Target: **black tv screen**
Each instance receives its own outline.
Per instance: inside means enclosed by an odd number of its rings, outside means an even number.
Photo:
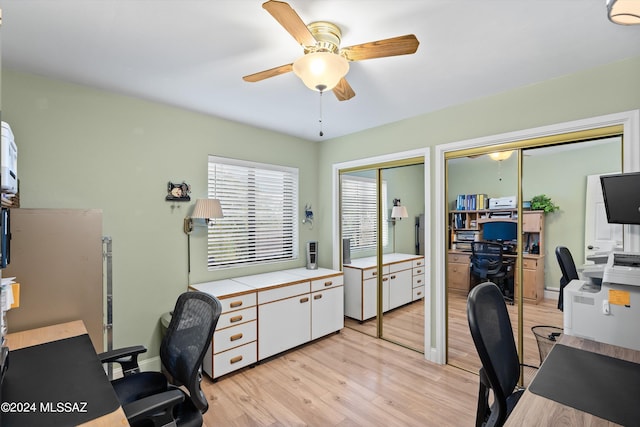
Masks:
[[[600,179],[608,223],[617,224],[640,224],[640,172],[609,175],[602,175]]]

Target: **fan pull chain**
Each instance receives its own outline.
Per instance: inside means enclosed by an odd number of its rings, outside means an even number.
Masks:
[[[322,108],[322,99],[323,91],[320,91],[319,108],[319,129],[320,127],[319,136],[322,137],[323,135],[322,124],[323,120],[322,113],[323,113]]]

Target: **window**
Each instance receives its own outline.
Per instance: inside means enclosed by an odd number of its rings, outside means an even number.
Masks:
[[[376,249],[376,239],[377,231],[376,227],[377,217],[376,207],[377,203],[376,192],[376,179],[343,175],[341,183],[342,205],[342,237],[351,239],[351,251],[355,252]],[[382,221],[383,239],[383,246],[388,246],[387,195],[387,186],[384,180],[382,186],[383,216]]]
[[[208,230],[208,270],[226,267],[242,266],[279,261],[293,260],[298,258],[298,220],[297,215],[298,193],[298,169],[286,167],[209,156],[208,179],[208,197],[219,199],[225,217],[215,220]]]

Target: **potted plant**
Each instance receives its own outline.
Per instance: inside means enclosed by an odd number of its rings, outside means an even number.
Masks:
[[[531,199],[531,210],[542,210],[545,214],[553,212],[559,210],[559,206],[555,205],[550,198],[544,194],[539,195],[535,196]]]

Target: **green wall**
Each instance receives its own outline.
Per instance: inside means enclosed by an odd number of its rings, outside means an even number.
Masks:
[[[208,116],[137,99],[3,69],[3,119],[11,124],[19,149],[20,205],[25,208],[97,208],[103,210],[103,234],[113,238],[114,346],[144,344],[150,348],[149,356],[156,355],[160,337],[159,320],[161,314],[172,309],[177,295],[187,289],[187,237],[182,230],[184,217],[189,215],[197,198],[207,198],[207,158],[208,154],[299,167],[299,216],[303,218],[304,203],[318,205],[316,180],[318,144]],[[204,227],[198,227],[191,237],[192,252],[191,283],[305,265],[303,256],[298,261],[258,267],[207,272],[205,261],[206,234]],[[191,203],[174,203],[165,201],[167,181],[186,182],[191,185]],[[300,252],[304,255],[304,242],[317,239],[319,229],[300,225]]]
[[[332,164],[341,162],[573,120],[640,108],[640,57],[566,76],[343,137],[316,143],[208,116],[116,94],[2,69],[2,118],[12,125],[19,148],[20,193],[22,206],[30,208],[101,208],[104,213],[104,234],[112,237],[114,244],[114,345],[144,344],[150,347],[149,356],[157,355],[160,315],[171,308],[176,296],[187,287],[187,241],[182,229],[182,221],[194,204],[178,205],[164,201],[167,181],[185,181],[192,185],[192,198],[206,197],[207,154],[300,167],[300,216],[306,203],[313,203],[315,219],[313,228],[300,227],[300,254],[304,255],[304,241],[318,239],[321,266],[332,267]],[[208,273],[204,267],[204,233],[197,229],[192,238],[192,283],[303,265],[303,261],[246,269]],[[430,176],[433,190],[433,161],[425,167]],[[431,245],[432,256],[440,249]],[[431,236],[437,225],[431,223]]]

